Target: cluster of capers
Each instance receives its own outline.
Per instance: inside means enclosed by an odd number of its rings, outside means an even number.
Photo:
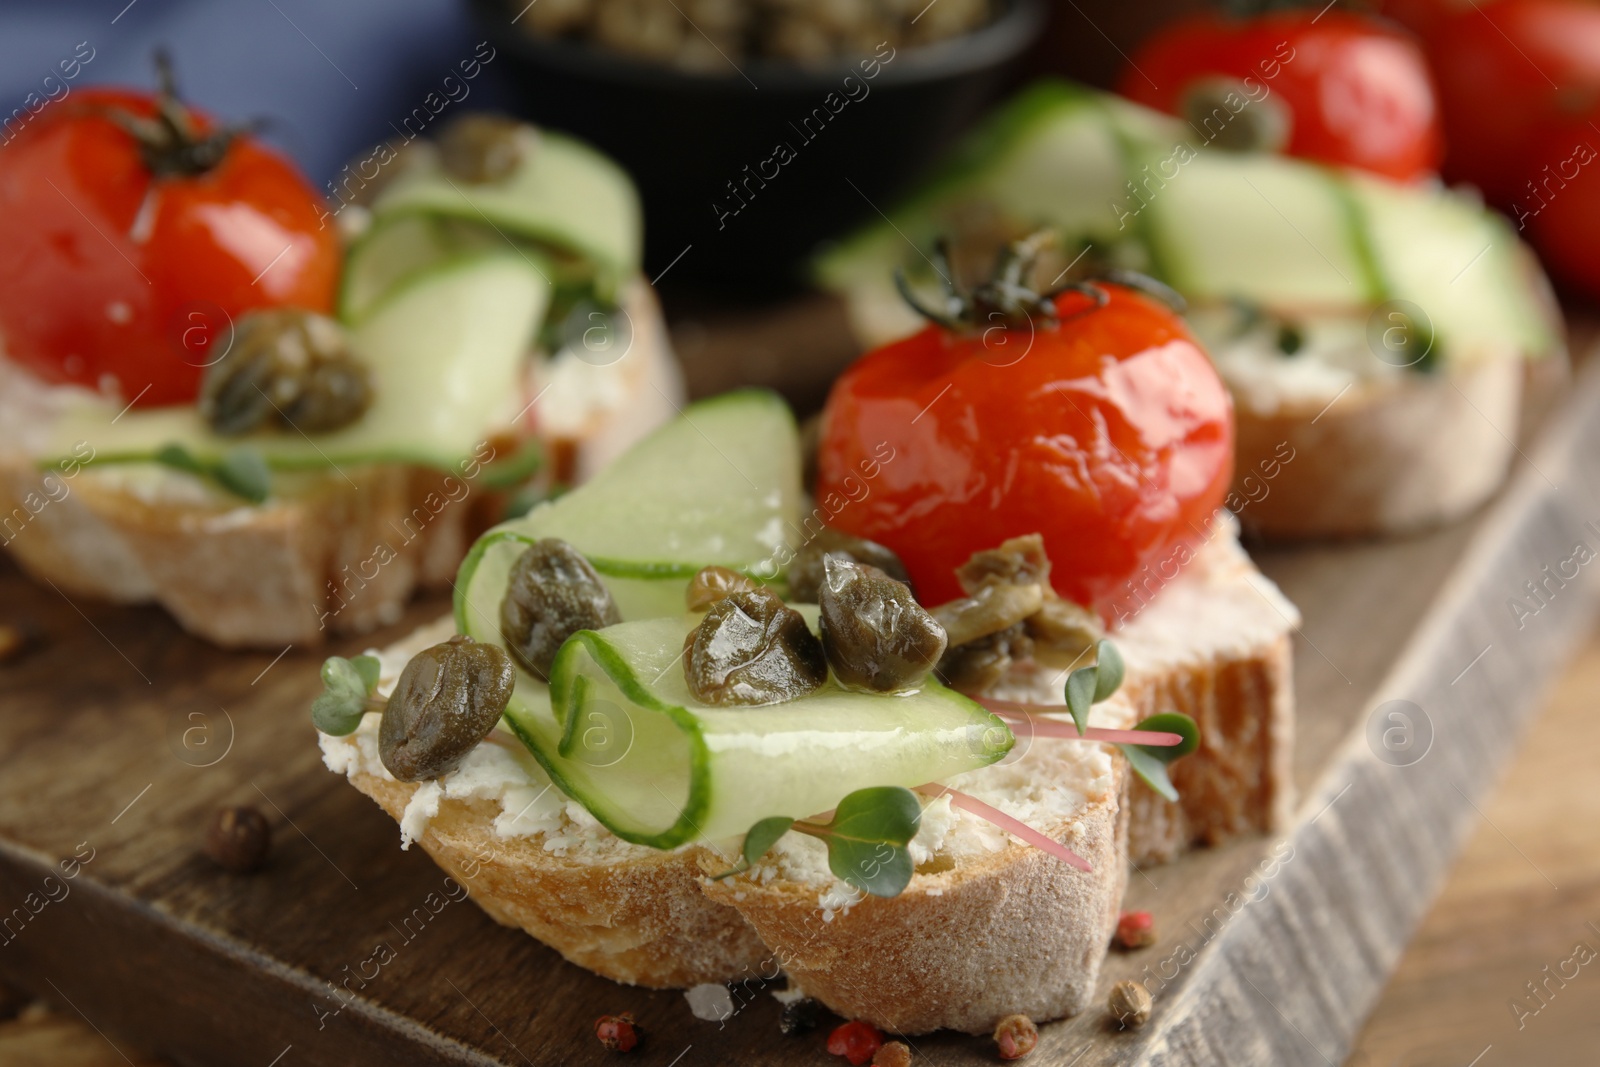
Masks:
[[[938,606],[933,612],[949,636],[949,646],[938,667],[938,674],[949,686],[968,693],[983,693],[1002,679],[1015,661],[1031,659],[1063,667],[1075,662],[1104,635],[1100,620],[1092,611],[1057,596],[1049,582],[1050,565],[1039,534],[1010,539],[994,549],[977,552],[956,573],[966,597]]]
[[[349,350],[343,330],[334,320],[296,307],[253,311],[237,320],[230,348],[205,371],[198,408],[213,430],[222,435],[236,436],[271,427],[291,428],[307,433],[328,432],[355,422],[371,403],[373,390],[369,369]]]
[[[916,601],[908,584],[888,573],[905,574],[902,563],[886,547],[825,529],[798,553],[789,570],[791,599],[818,603],[820,636],[812,633],[803,616],[769,590],[726,568],[712,567],[700,571],[689,585],[688,602],[692,611],[705,611],[705,618],[685,639],[684,671],[690,693],[701,703],[754,706],[794,700],[823,686],[830,670],[845,688],[884,693],[918,686],[944,653],[946,638],[941,626]]]
[[[585,39],[605,48],[691,70],[728,73],[728,64],[757,56],[803,62],[855,55],[870,55],[885,45],[897,47],[936,42],[975,30],[991,19],[991,0],[942,0],[937,5],[920,0],[702,0],[545,0],[528,8],[515,0],[509,5],[522,29],[534,36]]]
[[[1077,655],[1101,637],[1100,622],[1091,612],[1058,598],[1049,585],[1049,563],[1038,535],[1008,541],[996,549],[975,554],[957,573],[967,597],[927,612],[915,599],[900,560],[886,547],[826,529],[799,551],[789,570],[792,599],[818,605],[819,633],[812,633],[803,614],[745,574],[715,565],[698,571],[687,587],[687,606],[705,617],[684,639],[684,676],[692,698],[707,705],[760,706],[791,701],[820,689],[831,674],[844,688],[887,694],[915,688],[935,669],[945,682],[970,693],[986,689],[1006,673],[1012,662],[1046,650]],[[420,652],[406,665],[387,704],[380,731],[380,758],[397,780],[412,781],[445,775],[492,730],[512,697],[517,665],[547,681],[558,650],[578,630],[603,628],[621,621],[616,605],[593,566],[569,543],[549,537],[530,544],[515,560],[501,608],[501,635],[507,650],[460,636]]]

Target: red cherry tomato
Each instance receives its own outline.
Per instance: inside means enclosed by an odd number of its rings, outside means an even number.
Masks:
[[[1061,595],[1114,619],[1130,594],[1127,584],[1147,566],[1167,565],[1182,545],[1203,536],[1230,483],[1233,454],[1232,402],[1207,356],[1177,314],[1137,291],[1108,284],[1109,302],[1099,308],[1075,290],[1057,298],[1060,325],[959,334],[936,325],[863,356],[837,380],[826,404],[816,494],[832,525],[883,544],[901,555],[922,601],[933,605],[962,595],[953,571],[971,555],[1011,537],[1041,533],[1052,565],[1052,584]]]
[[[1440,96],[1448,147],[1444,170],[1448,178],[1477,185],[1489,200],[1506,207],[1527,192],[1526,183],[1542,163],[1532,159],[1558,128],[1600,103],[1600,6],[1573,0],[1481,0],[1476,4],[1436,2],[1430,5],[1411,0],[1395,7],[1394,15],[1415,25],[1424,38]]]
[[[1553,130],[1529,157],[1535,169],[1511,207],[1512,216],[1538,250],[1545,265],[1556,277],[1593,297],[1600,297],[1600,160],[1600,135],[1594,127],[1600,124],[1600,113],[1592,120],[1581,117]]]
[[[1287,154],[1330,164],[1360,168],[1400,180],[1411,180],[1436,171],[1442,149],[1438,107],[1422,52],[1407,34],[1364,16],[1333,10],[1280,11],[1242,20],[1209,13],[1180,21],[1156,33],[1134,53],[1118,87],[1121,93],[1138,102],[1183,117],[1192,117],[1195,91],[1205,92],[1208,79],[1225,78],[1239,83],[1238,101],[1209,125],[1196,120],[1197,131],[1208,140],[1217,136],[1224,117],[1232,119],[1243,108],[1277,109],[1288,114]],[[1200,114],[1213,114],[1209,105]]]
[[[5,353],[51,383],[75,383],[114,391],[144,407],[194,401],[213,338],[226,343],[232,319],[254,308],[289,305],[326,312],[331,306],[340,261],[336,232],[321,223],[321,200],[290,163],[246,135],[236,138],[216,165],[198,175],[151,176],[135,138],[105,115],[110,107],[147,119],[157,111],[151,95],[127,91],[85,90],[43,112],[0,150],[0,326]],[[200,134],[212,129],[209,120],[191,115]]]

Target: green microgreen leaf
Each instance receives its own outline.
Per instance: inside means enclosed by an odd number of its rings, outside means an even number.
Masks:
[[[320,671],[324,689],[313,701],[311,710],[313,723],[319,731],[334,736],[344,736],[356,730],[368,708],[369,698],[376,688],[379,664],[374,656],[359,656],[352,660],[332,655],[325,660]]]
[[[377,657],[370,655],[361,655],[353,658],[349,661],[361,679],[368,694],[373,693],[377,688],[380,676],[381,664]]]
[[[1125,669],[1121,654],[1110,640],[1100,640],[1097,646],[1096,681],[1093,699],[1094,703],[1102,702],[1114,694],[1120,686],[1124,678]]]
[[[220,485],[252,503],[260,503],[270,495],[271,481],[270,469],[258,451],[246,448],[235,448],[225,454],[212,470],[213,476]]]
[[[206,472],[204,465],[183,446],[175,443],[170,443],[161,447],[155,454],[156,461],[170,467],[203,476]]]
[[[356,698],[346,693],[324,690],[312,702],[311,715],[314,726],[321,732],[333,736],[345,736],[358,728],[366,710],[365,698]]]
[[[741,862],[729,870],[713,876],[713,880],[719,880],[749,869],[794,825],[795,820],[780,815],[759,820],[747,831],[742,848]]]
[[[199,476],[212,479],[224,488],[253,503],[263,502],[270,493],[270,470],[260,453],[248,448],[235,448],[216,463],[207,463],[178,443],[170,443],[157,450],[154,458],[161,464]]]
[[[1091,705],[1108,699],[1121,686],[1125,672],[1124,663],[1114,644],[1107,640],[1100,640],[1097,646],[1095,664],[1075,670],[1069,675],[1066,686],[1066,704],[1081,735],[1087,728]]]
[[[1195,751],[1199,745],[1199,727],[1192,718],[1182,713],[1168,712],[1148,717],[1135,726],[1135,730],[1176,733],[1184,739],[1178,746],[1136,746],[1164,763],[1170,763]]]
[[[1179,713],[1161,713],[1142,720],[1134,729],[1179,734],[1184,740],[1176,746],[1119,745],[1133,770],[1156,792],[1169,801],[1177,801],[1178,794],[1170,779],[1167,764],[1195,751],[1199,744],[1199,729],[1193,718]]]
[[[825,825],[797,821],[792,828],[822,839],[828,847],[830,870],[840,879],[869,894],[882,897],[896,897],[908,885],[914,870],[907,846],[916,833],[921,814],[921,804],[912,792],[900,787],[873,787],[852,792],[840,801],[833,819]]]
[[[1097,687],[1097,667],[1091,666],[1075,670],[1069,675],[1066,687],[1066,703],[1080,734],[1087,728],[1094,693]]]
[[[1154,791],[1167,800],[1174,802],[1178,800],[1178,794],[1169,777],[1166,764],[1150,754],[1152,750],[1145,746],[1119,745],[1135,773],[1147,783]]]

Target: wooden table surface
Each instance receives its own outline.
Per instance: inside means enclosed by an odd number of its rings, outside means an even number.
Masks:
[[[1513,765],[1482,809],[1481,823],[1373,1012],[1348,1063],[1353,1067],[1579,1067],[1600,1062],[1600,954],[1587,966],[1568,962],[1579,942],[1600,953],[1600,794],[1595,773],[1600,764],[1600,732],[1594,724],[1596,700],[1600,695],[1600,636],[1595,636],[1563,678],[1529,732]],[[134,1048],[115,1046],[80,1019],[29,1007],[0,1026],[0,1066],[147,1067]],[[1551,979],[1542,1008],[1524,986],[1564,967],[1571,979],[1563,986]],[[1520,999],[1526,1008],[1521,1027],[1509,1004]]]

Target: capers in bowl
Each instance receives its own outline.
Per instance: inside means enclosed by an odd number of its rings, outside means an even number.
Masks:
[[[908,586],[874,567],[831,556],[824,559],[825,576],[820,591],[820,625],[823,648],[835,676],[844,687],[875,692],[893,692],[915,688],[937,664],[946,647],[946,634],[934,617],[917,603]]]
[[[892,550],[878,543],[846,534],[832,527],[823,526],[800,546],[789,565],[786,576],[790,601],[802,603],[818,603],[819,591],[824,579],[824,560],[831,555],[876,567],[893,579],[909,584],[909,576],[901,560]]]
[[[369,368],[348,350],[343,330],[335,320],[298,308],[280,308],[252,312],[237,320],[231,348],[207,370],[202,381],[199,412],[214,431],[225,436],[236,436],[271,427],[291,428],[307,433],[329,432],[353,423],[371,405],[373,389]]]
[[[827,679],[828,664],[820,642],[808,627],[803,617],[768,589],[758,588],[730,594],[712,604],[698,627],[687,636],[684,660],[685,677],[691,695],[702,704],[756,706],[778,703],[799,698],[821,687]]]
[[[455,769],[465,755],[489,734],[509,703],[515,685],[515,670],[510,658],[496,645],[479,643],[461,635],[417,653],[403,669],[382,716],[379,735],[379,759],[396,779],[409,782],[438,777]]]
[[[518,665],[546,682],[557,651],[572,634],[584,629],[599,629],[622,621],[611,594],[591,564],[571,544],[556,538],[545,538],[529,546],[515,561],[500,611],[501,636]]]

